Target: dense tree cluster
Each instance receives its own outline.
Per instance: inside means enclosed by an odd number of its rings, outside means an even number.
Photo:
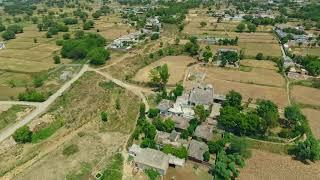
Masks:
[[[193,36],[189,38],[189,42],[187,42],[184,46],[185,51],[189,53],[192,56],[197,55],[200,48],[200,47],[197,42],[197,38]]]
[[[175,127],[175,124],[173,120],[169,118],[165,120],[164,120],[160,117],[156,117],[158,118],[155,118],[152,122],[154,126],[155,126],[158,131],[162,131],[167,132],[169,133],[173,131]]]
[[[227,65],[228,64],[235,65],[237,61],[238,62],[239,61],[239,57],[237,52],[231,51],[228,51],[224,52],[220,52],[219,59],[221,60],[221,64],[219,64],[223,67]]]
[[[71,39],[63,41],[63,46],[61,50],[61,54],[63,58],[68,58],[76,60],[83,59],[87,59],[89,60],[91,64],[98,65],[104,64],[109,57],[110,57],[110,53],[104,48],[106,41],[103,37],[97,34],[84,34],[84,33],[80,31],[75,34],[75,39]]]
[[[308,55],[306,56],[295,56],[293,59],[295,62],[301,65],[308,71],[310,75],[315,76],[316,76],[320,75],[320,60],[318,56],[312,56]]]

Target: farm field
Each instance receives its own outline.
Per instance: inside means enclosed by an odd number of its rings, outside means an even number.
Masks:
[[[305,115],[309,123],[309,125],[313,133],[316,138],[320,139],[320,111],[318,110],[306,108],[302,109],[303,114]]]
[[[268,180],[273,179],[271,180],[294,179],[302,179],[315,180],[320,178],[320,163],[318,162],[307,165],[299,161],[295,160],[290,156],[270,153],[257,150],[252,150],[252,157],[248,160],[247,160],[245,168],[240,170],[240,176],[236,179],[245,180],[253,180],[257,179],[262,180]]]
[[[278,70],[276,63],[266,60],[256,60],[248,59],[244,59],[240,61],[240,65],[252,67],[256,68],[260,68],[274,70]]]
[[[307,48],[303,48],[295,47],[297,48],[292,48],[294,53],[295,53],[299,55],[307,55],[320,56],[320,49],[319,47]]]
[[[33,137],[33,143],[23,145],[19,144],[13,146],[0,154],[0,175],[9,172],[4,178],[14,175],[14,179],[63,179],[67,178],[72,179],[78,179],[91,177],[91,173],[95,173],[99,170],[104,168],[107,163],[109,158],[123,149],[129,136],[134,128],[138,110],[139,99],[131,93],[104,79],[104,78],[92,72],[87,72],[60,98],[53,104],[46,115],[54,118],[48,121],[43,116],[34,120],[32,123],[37,125],[33,128],[35,131]],[[100,113],[105,110],[108,114],[108,122],[102,122],[100,118]],[[70,152],[66,149],[71,146],[75,150]],[[116,102],[120,104],[120,109],[115,108]]]
[[[299,103],[312,105],[319,106],[320,106],[320,90],[318,89],[302,86],[296,85],[298,86],[293,86],[292,89],[291,96],[293,100]]]
[[[246,83],[250,84],[254,84],[270,86],[274,86],[283,87],[285,83],[284,79],[280,74],[273,70],[271,70],[260,68],[252,68],[251,71],[247,72],[241,71],[237,69],[229,69],[217,67],[196,66],[194,69],[195,71],[202,72],[206,73],[208,79],[218,79],[232,81]]]
[[[143,82],[149,82],[150,78],[149,77],[149,73],[150,71],[158,66],[163,66],[161,65],[167,64],[168,66],[170,75],[168,83],[170,85],[174,85],[179,82],[183,80],[185,72],[187,68],[188,64],[190,64],[196,62],[196,60],[190,57],[186,56],[167,56],[139,70],[133,79],[133,80]]]

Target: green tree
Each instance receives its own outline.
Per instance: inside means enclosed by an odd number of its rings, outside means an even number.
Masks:
[[[233,90],[231,90],[231,92],[230,90],[226,96],[226,100],[223,104],[223,106],[231,106],[236,108],[240,110],[242,109],[241,103],[242,99],[242,98],[241,94]]]
[[[55,64],[60,64],[61,63],[61,59],[60,56],[56,55],[53,57],[53,59]]]
[[[150,108],[148,112],[148,116],[149,118],[153,118],[158,116],[160,112],[159,109],[155,108]]]
[[[292,154],[294,154],[298,159],[303,161],[308,160],[314,161],[320,159],[320,146],[319,141],[312,137],[308,137],[304,142],[299,142],[297,146],[290,150]]]
[[[29,128],[28,126],[24,126],[20,128],[15,131],[13,135],[13,138],[16,142],[21,143],[26,143],[31,142],[32,138],[32,132]]]
[[[290,125],[295,125],[299,122],[305,120],[305,117],[300,110],[298,106],[290,105],[292,106],[289,106],[285,107],[284,114],[286,119],[289,121]]]
[[[262,60],[264,56],[263,57],[263,53],[258,53],[256,56],[257,61],[258,60]]]
[[[88,59],[89,59],[91,64],[96,65],[100,65],[105,64],[106,60],[110,58],[110,53],[103,47],[97,47],[99,48],[95,48],[88,53]]]
[[[244,23],[239,23],[241,24],[237,25],[236,30],[238,32],[243,32],[245,30],[246,26]]]
[[[202,21],[200,23],[201,28],[205,27],[207,24],[206,22]]]
[[[5,40],[15,39],[16,37],[15,33],[12,31],[7,31],[9,30],[5,31],[2,33],[2,38]]]
[[[206,151],[203,155],[203,159],[206,163],[207,162],[210,160],[210,155],[209,151]]]
[[[195,106],[194,110],[196,117],[200,120],[198,121],[204,122],[209,115],[210,113],[208,110],[207,111],[203,105],[198,105],[196,106]]]
[[[148,138],[144,138],[140,145],[141,148],[149,148],[156,149],[156,142],[152,139]]]
[[[165,89],[167,83],[170,76],[169,71],[167,64],[163,64],[165,65],[159,66],[155,68],[150,71],[149,76],[150,79],[153,84],[157,84],[161,90]]]
[[[255,24],[251,23],[250,23],[246,25],[248,26],[247,27],[249,31],[250,32],[256,32],[256,28],[257,28]]]
[[[267,100],[259,100],[257,104],[258,104],[257,110],[257,114],[264,120],[265,120],[267,127],[270,128],[275,127],[278,123],[279,118],[279,114],[277,105],[272,102],[273,101]]]

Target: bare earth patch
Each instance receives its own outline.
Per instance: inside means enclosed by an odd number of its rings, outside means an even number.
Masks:
[[[139,70],[137,74],[135,76],[133,80],[138,81],[145,82],[149,82],[150,78],[149,77],[149,72],[156,67],[159,66],[166,64],[168,65],[170,76],[168,84],[175,84],[183,80],[184,74],[188,64],[195,62],[197,62],[193,58],[186,56],[167,56]]]
[[[217,67],[211,67],[197,66],[196,70],[200,72],[204,72],[207,74],[207,78],[210,79],[217,79],[233,81],[241,82],[245,83],[258,84],[272,86],[277,86],[281,87],[284,86],[285,82],[284,78],[278,73],[276,71],[272,70],[257,68],[252,68],[251,72],[246,72],[235,69],[229,69]]]
[[[172,168],[174,167],[169,167],[169,168],[166,175],[164,176],[164,180],[170,180],[174,179],[179,180],[212,180],[212,176],[208,173],[208,168],[203,166],[196,165],[190,162],[185,162],[187,163],[183,166],[185,167],[178,167]],[[198,166],[196,169],[195,166]]]
[[[305,108],[305,109],[302,110],[304,115],[305,115],[309,123],[309,125],[313,133],[316,138],[320,139],[320,111],[318,110]]]
[[[318,89],[302,86],[293,86],[292,92],[291,94],[293,99],[298,102],[301,103],[306,104],[315,105],[319,106],[320,104],[320,90]]]
[[[315,180],[320,179],[320,162],[313,163],[309,165],[303,164],[302,162],[294,160],[289,156],[270,153],[256,150],[253,151],[252,157],[246,162],[246,167],[240,170],[240,175],[238,179],[249,180],[282,180],[287,179],[304,180],[302,179]]]

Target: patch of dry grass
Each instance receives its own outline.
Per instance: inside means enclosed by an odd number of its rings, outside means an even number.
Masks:
[[[320,91],[319,89],[302,86],[296,85],[298,86],[293,86],[291,93],[291,95],[294,101],[296,101],[299,103],[301,103],[306,104],[319,106],[320,104]]]
[[[309,123],[309,125],[313,133],[316,138],[320,139],[320,112],[319,110],[304,108],[306,109],[302,109],[303,113],[306,117]]]

